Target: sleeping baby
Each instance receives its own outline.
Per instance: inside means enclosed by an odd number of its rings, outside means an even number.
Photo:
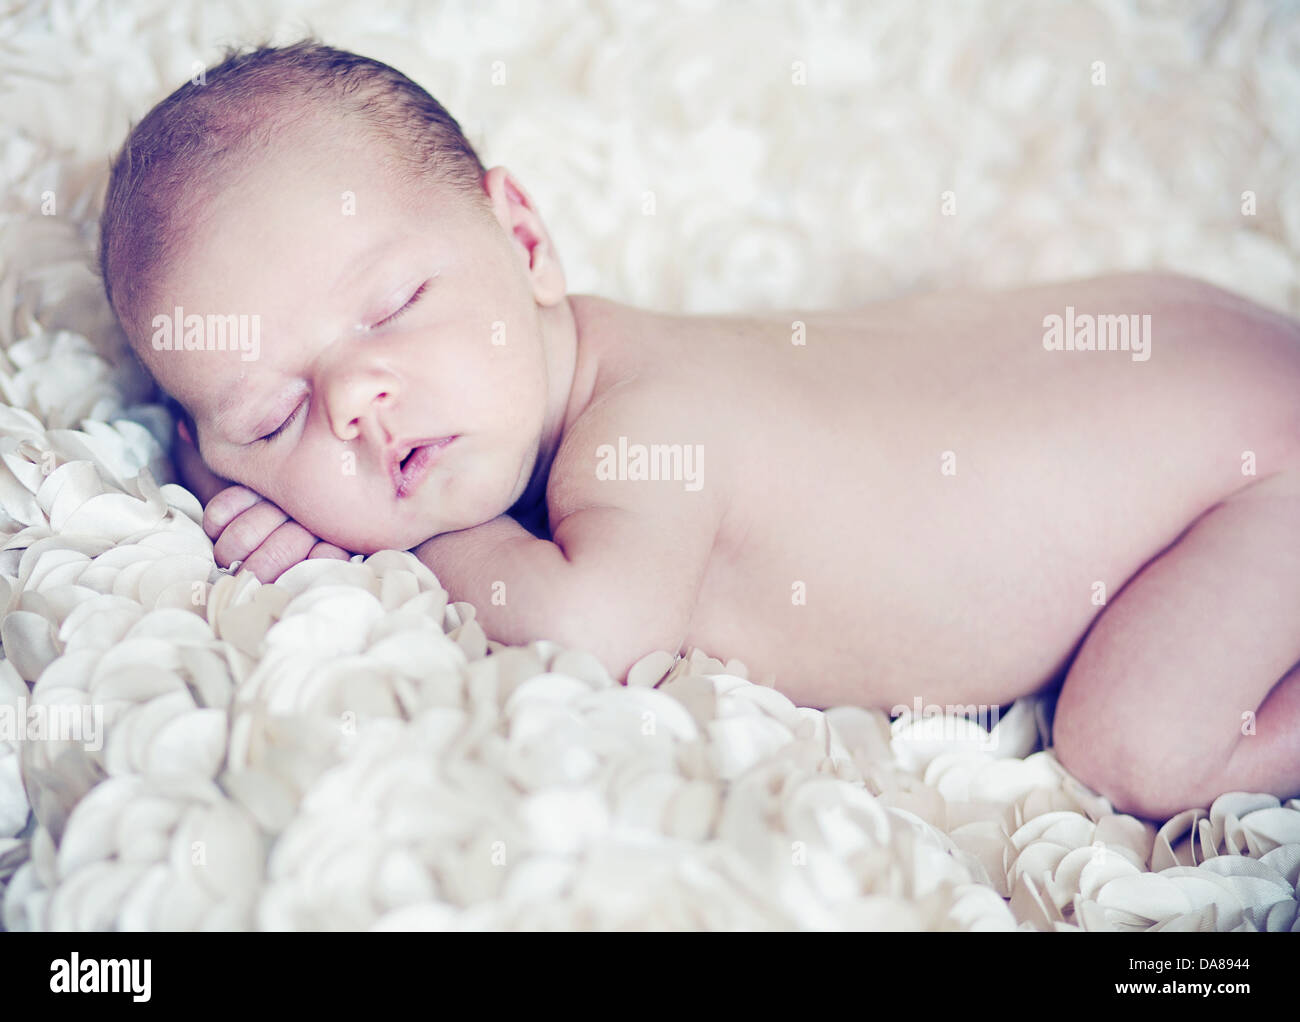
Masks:
[[[510,645],[544,638],[593,652],[617,678],[649,651],[694,648],[734,658],[802,706],[996,705],[1059,684],[1053,743],[1063,765],[1122,811],[1159,819],[1232,790],[1300,794],[1300,324],[1216,287],[1169,273],[1132,273],[989,293],[964,288],[833,310],[683,317],[568,292],[555,246],[529,192],[504,168],[485,169],[453,118],[424,90],[386,65],[310,42],[235,55],[176,91],[136,125],[113,167],[102,223],[100,263],[111,303],[137,355],[181,410],[177,462],[201,500],[217,560],[270,581],[303,558],[410,549],[457,600],[471,601],[488,636]]]

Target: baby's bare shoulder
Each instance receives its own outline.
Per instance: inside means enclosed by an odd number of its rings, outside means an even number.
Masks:
[[[614,383],[602,391],[570,426],[559,446],[548,477],[547,501],[551,522],[558,522],[579,510],[594,507],[620,507],[685,522],[706,523],[717,519],[725,486],[724,465],[706,462],[714,425],[708,408],[684,395],[667,380],[645,374]]]

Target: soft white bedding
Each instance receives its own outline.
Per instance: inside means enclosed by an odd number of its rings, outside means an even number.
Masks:
[[[950,721],[902,729],[879,711],[803,708],[704,655],[644,660],[626,688],[613,684],[588,655],[547,644],[491,651],[467,604],[450,605],[433,575],[406,553],[300,565],[270,587],[216,569],[194,497],[178,486],[151,431],[166,427],[127,358],[89,265],[107,162],[134,118],[229,43],[302,33],[386,60],[424,82],[460,119],[489,162],[506,162],[533,192],[562,251],[572,290],[687,311],[838,305],[954,283],[1010,284],[1125,268],[1166,267],[1196,274],[1300,314],[1300,11],[1261,4],[1012,3],[767,5],[586,3],[182,4],[161,0],[109,6],[54,0],[0,21],[0,391],[0,641],[0,839],[5,928],[624,928],[1297,929],[1300,802],[1239,793],[1155,827],[1121,815],[1062,771],[1049,749],[1050,696],[1019,700],[989,734]],[[56,705],[101,707],[100,743],[39,740],[33,729]],[[958,215],[940,215],[940,195],[951,190]]]

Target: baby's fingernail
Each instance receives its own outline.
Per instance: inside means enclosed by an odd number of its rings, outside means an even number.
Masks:
[[[205,510],[203,518],[203,527],[209,538],[215,541],[228,523],[230,516],[221,509],[210,505]]]

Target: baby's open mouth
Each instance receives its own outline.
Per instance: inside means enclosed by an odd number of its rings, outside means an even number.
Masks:
[[[394,456],[390,463],[390,474],[393,478],[395,494],[398,499],[409,496],[428,473],[429,469],[439,460],[442,452],[458,435],[454,435],[428,440],[419,440],[394,452]]]

